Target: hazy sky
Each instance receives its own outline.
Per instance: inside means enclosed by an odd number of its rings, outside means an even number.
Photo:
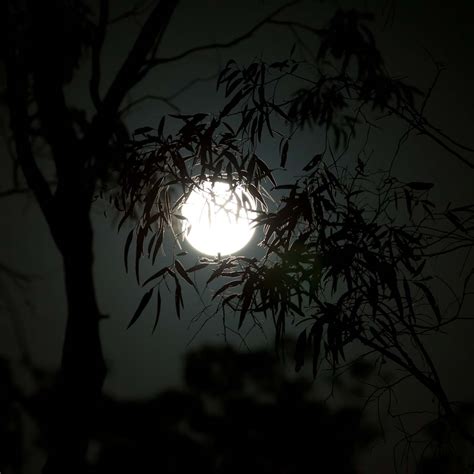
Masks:
[[[373,1],[323,2],[309,1],[291,12],[292,17],[320,26],[337,5],[373,8],[378,17],[373,27],[391,73],[409,78],[415,85],[426,89],[435,74],[431,56],[447,65],[427,111],[434,122],[461,141],[473,144],[474,84],[472,15],[474,10],[470,1]],[[153,312],[146,313],[129,331],[126,326],[142,295],[133,275],[126,275],[123,264],[123,246],[126,232],[117,233],[111,218],[104,217],[105,205],[99,201],[94,207],[94,216],[97,294],[101,311],[111,317],[102,323],[102,335],[109,372],[104,389],[121,397],[146,396],[163,387],[179,383],[181,362],[189,342],[201,324],[189,324],[200,304],[195,296],[187,295],[187,309],[181,321],[177,321],[172,304],[165,304],[157,331],[152,336]],[[47,228],[32,198],[23,196],[0,199],[2,222],[0,237],[0,261],[34,278],[27,289],[22,290],[1,279],[7,307],[0,320],[0,353],[18,357],[18,342],[9,313],[22,322],[31,354],[38,364],[51,368],[56,367],[59,361],[65,321],[65,301],[60,257],[52,242]],[[162,55],[167,55],[204,43],[229,39],[246,30],[281,2],[250,0],[186,0],[182,0],[163,43]],[[252,39],[233,49],[200,54],[153,72],[132,94],[134,99],[144,94],[170,95],[196,77],[208,77],[230,58],[244,63],[256,57],[282,58],[290,51],[293,40],[290,31],[275,26],[265,28]],[[472,174],[422,137],[413,137],[404,147],[397,163],[397,170],[404,178],[434,181],[437,185],[432,197],[441,200],[473,201]],[[435,358],[441,365],[441,374],[448,383],[450,396],[456,399],[474,399],[473,384],[467,382],[466,366],[474,364],[474,351],[469,349],[474,327],[467,324],[445,337],[433,342]],[[139,27],[139,20],[113,27],[103,53],[106,62],[105,85],[125,56]],[[184,112],[216,112],[222,98],[216,94],[213,80],[200,82],[175,99]],[[163,113],[174,112],[162,102],[148,101],[137,107],[127,119],[132,129],[141,126],[156,126]],[[381,163],[389,159],[403,130],[399,127],[374,134],[372,145]],[[222,329],[220,319],[210,322],[189,347],[196,347],[205,341],[222,342]],[[85,68],[67,92],[79,106],[89,105],[84,94],[89,71]],[[302,167],[301,157],[318,147],[317,140],[308,135],[291,154],[293,172]],[[11,164],[3,147],[0,157],[0,190],[11,186]],[[264,158],[276,164],[272,145],[261,147]],[[120,0],[112,3],[118,12],[131,2]],[[254,344],[265,339],[255,333]],[[196,260],[197,256],[191,252],[187,263]],[[267,343],[271,346],[271,331]]]

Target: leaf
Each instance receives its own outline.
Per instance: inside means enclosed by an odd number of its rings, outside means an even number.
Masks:
[[[414,282],[414,284],[420,288],[424,293],[437,318],[439,324],[441,322],[442,318],[439,307],[433,295],[428,287],[424,284],[420,282]]]
[[[140,274],[139,270],[140,266],[140,259],[142,255],[143,251],[143,246],[146,232],[146,228],[139,228],[138,232],[137,233],[136,243],[135,264],[135,274],[137,283],[140,284]]]
[[[143,211],[144,215],[149,215],[153,207],[156,203],[156,199],[158,195],[161,190],[161,185],[164,179],[162,176],[153,186],[148,194],[147,193],[146,199],[146,203]]]
[[[146,306],[149,302],[151,297],[154,290],[153,288],[144,294],[136,311],[132,318],[127,327],[127,329],[131,327],[138,319]]]
[[[291,120],[290,117],[276,104],[272,103],[269,105],[282,117],[288,122],[292,121]]]
[[[248,184],[247,187],[247,189],[252,196],[263,204],[265,205],[265,203],[263,197],[256,187],[252,184]]]
[[[264,175],[268,177],[274,186],[276,186],[276,183],[271,171],[266,164],[266,163],[256,156],[255,155],[256,162],[259,168],[263,173]]]
[[[312,370],[313,374],[313,378],[315,378],[317,374],[318,364],[320,353],[321,344],[323,332],[323,326],[319,321],[314,324],[312,329],[313,343],[313,368]]]
[[[175,294],[175,305],[178,318],[179,320],[181,316],[181,307],[184,307],[184,303],[183,301],[181,287],[177,279],[175,281],[176,285]]]
[[[448,210],[445,214],[446,216],[455,227],[459,230],[464,231],[462,232],[467,232],[465,227],[462,224],[458,217],[453,212],[449,211]]]
[[[408,281],[404,277],[403,282],[404,290],[407,303],[409,311],[409,315],[413,320],[415,316],[413,305],[413,301]]]
[[[280,166],[283,168],[285,168],[287,160],[288,154],[288,152],[289,144],[287,139],[284,144],[282,149],[281,156]]]
[[[310,171],[316,167],[321,161],[323,157],[323,154],[316,154],[310,161],[303,169],[305,171]]]
[[[183,278],[186,282],[188,282],[191,286],[195,287],[194,282],[191,280],[186,271],[178,259],[176,259],[175,262],[175,267],[178,272]]]
[[[155,241],[156,237],[156,232],[151,238],[149,241],[147,250],[148,256],[149,258],[150,256],[152,251],[153,245]]]
[[[161,297],[160,292],[158,289],[157,296],[157,306],[155,320],[154,325],[152,331],[153,334],[154,332],[158,323],[161,311]]]
[[[238,91],[234,96],[225,106],[221,112],[220,116],[223,117],[229,114],[230,111],[239,103],[243,96],[242,91]]]
[[[237,77],[232,83],[228,82],[226,89],[225,96],[227,97],[231,95],[234,91],[238,85],[239,85],[243,82],[243,78],[241,77]],[[237,71],[237,73],[239,72],[241,71]]]
[[[165,122],[165,116],[163,116],[160,121],[159,124],[157,132],[159,137],[162,137],[163,135],[164,126]]]
[[[292,57],[296,49],[297,44],[295,43],[297,42],[293,43],[290,53],[290,57]]]
[[[304,363],[305,354],[307,338],[306,335],[306,329],[300,333],[296,343],[295,354],[295,372],[299,372],[302,367],[303,367]]]
[[[151,127],[147,126],[145,127],[138,128],[134,131],[134,135],[136,135],[145,134],[150,132],[154,130]]]
[[[142,285],[143,286],[155,279],[156,279],[163,275],[168,271],[168,267],[164,267],[154,274],[147,279]]]
[[[131,244],[133,239],[133,235],[134,229],[132,229],[128,235],[126,241],[124,249],[124,257],[125,269],[128,274],[128,255]]]
[[[210,264],[206,263],[201,263],[194,266],[193,266],[186,270],[187,273],[194,272],[202,269],[208,266]]]
[[[406,202],[406,203],[407,210],[411,219],[412,216],[412,197],[410,193],[409,193],[407,189],[404,189],[404,191]]]
[[[159,250],[163,241],[164,231],[162,227],[159,231],[158,236],[158,237],[156,240],[155,246],[152,258],[152,264],[154,264]]]
[[[244,321],[246,315],[250,306],[253,296],[252,291],[251,282],[249,279],[244,286],[243,291],[242,289],[243,300],[241,308],[239,320],[238,329],[240,329]]]
[[[236,158],[232,153],[226,150],[222,153],[226,156],[229,161],[233,166],[235,170],[239,170],[240,168],[240,167]]]
[[[434,185],[433,183],[423,182],[411,182],[406,185],[412,189],[422,191],[431,189]]]
[[[221,275],[221,274],[225,269],[227,265],[228,260],[226,260],[213,272],[207,281],[206,284],[207,285],[216,278]]]
[[[273,188],[275,190],[295,190],[299,187],[298,186],[297,184],[287,184],[283,185],[279,185]]]
[[[213,296],[212,299],[215,299],[218,295],[222,293],[228,289],[232,287],[238,286],[243,282],[240,280],[234,280],[225,284],[220,288],[219,288]]]

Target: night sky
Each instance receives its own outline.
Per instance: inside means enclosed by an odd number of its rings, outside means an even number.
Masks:
[[[152,336],[153,317],[149,309],[131,329],[125,330],[142,294],[133,275],[124,273],[123,253],[126,230],[117,233],[113,210],[98,199],[93,208],[96,289],[101,312],[111,317],[102,322],[102,337],[109,372],[105,382],[105,392],[119,398],[144,398],[165,388],[182,384],[182,363],[186,351],[208,343],[223,343],[221,322],[218,318],[208,322],[199,333],[204,318],[191,322],[199,309],[199,300],[191,292],[185,294],[185,310],[181,321],[177,320],[171,299],[165,301],[157,331]],[[473,145],[474,106],[473,23],[474,5],[468,0],[445,2],[391,0],[374,1],[309,1],[285,13],[285,17],[320,25],[339,7],[365,8],[375,13],[374,31],[389,71],[424,90],[430,85],[435,73],[432,57],[446,66],[426,111],[434,123],[463,143]],[[17,363],[25,346],[37,366],[55,370],[59,363],[66,314],[61,260],[33,196],[21,195],[1,199],[0,262],[29,277],[31,282],[22,286],[15,285],[8,276],[1,276],[0,354]],[[196,54],[179,62],[155,70],[131,93],[130,101],[145,95],[171,96],[195,78],[202,79],[172,100],[184,113],[217,112],[223,96],[216,92],[214,76],[231,57],[243,65],[255,58],[278,60],[288,54],[294,40],[287,28],[267,26],[235,48]],[[274,0],[182,0],[163,41],[161,55],[167,56],[200,44],[227,40],[245,31],[281,3]],[[471,171],[423,137],[412,135],[397,158],[394,170],[402,179],[430,181],[436,184],[431,196],[436,202],[473,203],[474,189]],[[474,401],[474,358],[472,322],[467,321],[449,329],[449,334],[431,339],[430,347],[450,397],[457,400]],[[141,18],[112,26],[103,51],[105,85],[113,76],[128,50],[139,28]],[[386,126],[372,135],[370,146],[381,169],[390,162],[404,128],[397,124]],[[364,459],[362,473],[393,473],[390,439],[399,439],[392,422],[387,419],[388,441],[379,443]],[[139,105],[128,114],[126,122],[131,130],[144,126],[156,126],[163,114],[175,111],[161,100],[148,100]],[[291,152],[288,170],[277,175],[283,182],[301,171],[302,159],[318,147],[318,132],[304,134]],[[0,116],[2,136],[0,143],[0,190],[11,188],[12,164],[6,151],[8,124],[4,108]],[[90,111],[92,107],[87,96],[88,64],[87,60],[66,92],[71,102]],[[429,397],[410,382],[400,389],[400,407],[418,407],[429,402]],[[254,330],[247,341],[251,348],[266,345],[271,349],[273,332],[269,325],[266,336]],[[432,261],[433,269],[449,277],[457,271],[457,262]],[[259,154],[272,165],[279,166],[274,144],[263,144]],[[113,13],[118,14],[131,3],[125,0],[113,1]],[[198,260],[198,254],[188,249],[190,254],[183,260],[190,265]],[[15,374],[26,387],[31,383],[19,368]],[[258,235],[245,251],[252,256]],[[314,388],[323,395],[327,387]],[[236,337],[230,341],[238,346],[240,340]],[[46,160],[43,169],[51,169]],[[443,301],[444,293],[437,296]]]

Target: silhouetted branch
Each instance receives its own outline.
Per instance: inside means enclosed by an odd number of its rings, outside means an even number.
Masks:
[[[272,24],[297,28],[310,32],[314,34],[318,35],[322,30],[312,27],[309,25],[300,22],[290,21],[277,20],[271,19],[268,23]]]
[[[163,102],[178,113],[182,113],[181,112],[180,108],[172,101],[176,98],[183,93],[190,89],[195,85],[201,82],[205,82],[216,78],[218,75],[217,73],[209,76],[200,78],[196,78],[190,81],[180,88],[175,92],[168,96],[160,96],[152,95],[148,94],[132,101],[123,108],[120,112],[121,116],[122,115],[130,111],[134,107],[139,104],[145,101],[150,100],[162,101]]]
[[[453,410],[452,405],[447,396],[438,378],[432,379],[425,375],[421,370],[417,368],[415,364],[407,364],[397,355],[392,352],[386,347],[380,344],[377,344],[372,340],[361,335],[357,337],[363,344],[373,349],[383,355],[388,359],[394,362],[411,374],[429,390],[438,400],[446,415],[456,427],[460,434],[468,441],[474,445],[474,437],[463,425]]]
[[[180,60],[195,53],[204,51],[229,48],[235,46],[251,37],[255,33],[281,12],[301,2],[301,0],[294,0],[285,4],[266,17],[245,33],[227,42],[217,42],[195,47],[173,56],[154,59],[148,62],[148,67],[147,71],[156,66],[163,64]]]
[[[160,0],[149,16],[139,34],[131,50],[112,83],[104,99],[100,112],[104,115],[109,116],[115,114],[124,97],[136,83],[139,78],[139,73],[146,62],[146,58],[155,45],[157,37],[161,35],[168,26],[171,16],[177,5],[177,0]]]
[[[123,108],[121,109],[120,114],[122,115],[127,113],[133,108],[143,102],[151,100],[152,101],[160,101],[164,103],[174,110],[175,112],[179,113],[181,112],[180,108],[173,103],[168,97],[152,95],[148,94],[132,101]]]
[[[2,191],[0,191],[0,198],[8,197],[16,195],[20,195],[27,194],[32,192],[32,188],[12,188]]]
[[[218,77],[218,73],[214,73],[210,75],[205,77],[201,77],[195,78],[191,80],[180,88],[175,92],[167,97],[168,100],[172,100],[176,98],[183,93],[187,91],[192,87],[197,84],[202,82],[206,82],[217,78]]]
[[[27,187],[22,188],[20,187],[15,187],[1,191],[0,192],[0,199],[18,195],[22,195],[29,194],[33,192],[31,188]],[[57,181],[47,181],[48,186],[53,186],[57,185]]]
[[[53,197],[48,184],[37,164],[31,148],[29,133],[29,123],[27,99],[28,95],[28,81],[23,54],[16,44],[18,32],[10,30],[8,37],[10,41],[7,48],[6,70],[8,98],[11,126],[15,143],[16,154],[28,185],[34,193],[47,220],[51,221],[53,217]],[[9,0],[7,4],[8,25],[15,25],[17,21],[15,14],[15,6],[13,0]]]
[[[101,71],[100,56],[107,29],[107,24],[109,13],[109,0],[100,0],[99,21],[95,33],[94,40],[92,46],[92,70],[89,88],[91,97],[96,109],[99,109],[101,101],[100,96],[100,79]]]
[[[107,24],[112,25],[132,17],[136,17],[143,13],[150,5],[150,4],[154,3],[154,0],[149,1],[143,0],[138,0],[132,8],[109,20]]]
[[[27,275],[19,271],[14,269],[8,265],[4,263],[0,262],[0,272],[1,272],[14,279],[20,281],[24,282],[28,282],[33,278],[31,275]]]

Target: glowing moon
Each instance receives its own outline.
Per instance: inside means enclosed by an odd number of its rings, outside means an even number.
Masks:
[[[232,191],[228,183],[219,181],[215,182],[205,181],[197,189],[193,190],[181,208],[181,215],[186,218],[183,231],[189,244],[202,254],[213,256],[228,255],[239,251],[249,242],[253,235],[255,230],[252,223],[253,213],[252,209],[256,209],[254,200],[239,186]]]

